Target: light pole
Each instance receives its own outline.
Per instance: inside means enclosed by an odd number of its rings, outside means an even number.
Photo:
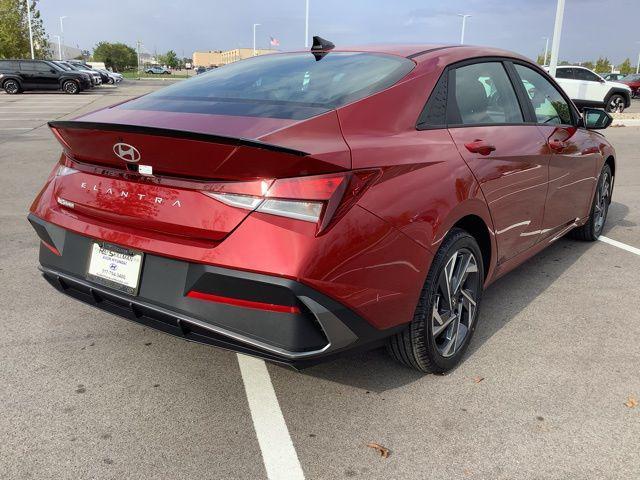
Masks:
[[[60,34],[59,45],[62,41],[62,38],[64,38],[63,19],[67,18],[67,16],[61,16],[59,17],[60,25]],[[59,49],[60,51],[60,60],[64,59],[62,57],[61,49]]]
[[[548,53],[549,42],[549,38],[547,37],[543,37],[541,38],[545,39],[545,49],[544,54],[543,65],[544,67],[547,63]]]
[[[636,74],[639,74],[640,72],[640,52],[638,56],[638,61],[636,69]]]
[[[305,19],[305,49],[308,49],[309,45],[308,46],[309,38],[309,0],[306,0]]]
[[[562,30],[563,16],[564,14],[565,0],[558,0],[555,21],[554,30],[549,67],[549,74],[553,77],[555,77],[558,60],[560,43]]]
[[[472,15],[468,14],[458,14],[458,16],[462,17],[462,22],[461,37],[460,44],[464,44],[464,40],[466,24],[466,19]]]
[[[62,60],[61,40],[61,36],[59,35],[54,35],[54,37],[57,37],[58,42],[59,56],[59,60]]]
[[[254,23],[253,26],[253,56],[256,56],[256,28],[262,24]]]
[[[30,44],[31,58],[34,59],[35,57],[34,52],[33,37],[32,30],[31,17],[30,0],[24,0],[26,1],[28,17],[28,24],[29,36]]]

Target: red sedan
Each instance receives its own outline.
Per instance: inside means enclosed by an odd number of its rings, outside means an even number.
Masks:
[[[41,240],[40,261],[44,277],[62,293],[105,310],[174,335],[298,367],[308,365],[352,349],[386,345],[394,358],[422,372],[444,372],[459,363],[477,326],[482,293],[489,284],[569,232],[581,240],[596,240],[603,229],[614,183],[615,151],[603,136],[591,130],[608,127],[611,117],[603,111],[586,109],[583,117],[550,76],[524,57],[502,50],[460,46],[399,46],[340,49],[317,37],[311,52],[284,53],[251,58],[71,121],[51,121],[50,127],[64,150],[30,209],[29,219]]]
[[[640,74],[630,74],[623,78],[620,82],[628,85],[631,89],[632,97],[640,97]]]

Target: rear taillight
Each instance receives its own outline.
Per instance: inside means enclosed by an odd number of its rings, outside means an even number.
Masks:
[[[327,228],[332,221],[338,218],[348,210],[378,175],[377,169],[336,174],[280,179],[273,181],[239,182],[225,182],[212,187],[212,191],[202,192],[209,196],[228,205],[253,211],[295,219],[318,224],[318,232]]]

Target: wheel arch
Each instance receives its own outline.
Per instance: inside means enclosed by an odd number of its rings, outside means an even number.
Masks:
[[[616,94],[620,95],[624,98],[625,102],[625,108],[629,108],[631,101],[631,94],[625,89],[618,87],[611,87],[604,100],[604,105],[607,106],[612,96]]]
[[[464,230],[472,236],[473,236],[480,248],[483,257],[484,273],[484,279],[488,279],[489,271],[494,255],[491,237],[492,237],[489,228],[481,217],[473,214],[460,218],[451,228],[459,228]]]
[[[7,76],[5,79],[4,77],[0,83],[0,87],[4,88],[4,85],[6,81],[12,80],[16,81],[21,89],[23,88],[23,83],[21,79],[19,77],[15,76]]]

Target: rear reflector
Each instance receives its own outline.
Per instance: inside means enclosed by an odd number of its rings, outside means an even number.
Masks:
[[[188,292],[187,297],[207,301],[241,307],[281,313],[298,314],[300,313],[300,309],[295,306],[280,305],[253,301],[228,297],[220,296],[193,290]]]
[[[58,249],[48,243],[43,240],[41,240],[41,243],[48,249],[53,253],[58,256],[61,256],[61,254],[58,250]]]

